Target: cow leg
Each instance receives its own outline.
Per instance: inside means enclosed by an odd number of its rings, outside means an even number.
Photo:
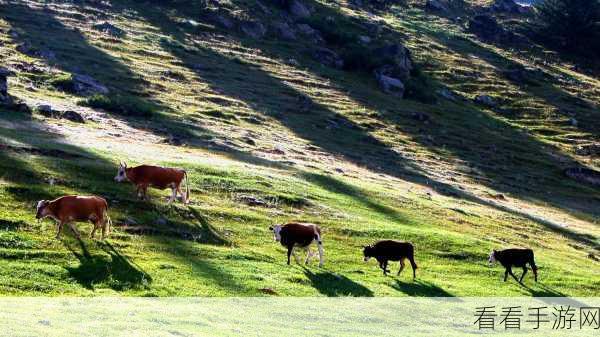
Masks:
[[[101,232],[101,236],[102,240],[105,240],[107,232],[108,220],[106,219],[104,219],[101,224],[102,225]]]
[[[504,282],[508,281],[507,280],[508,275],[509,271],[509,270],[510,269],[506,268],[504,278]]]
[[[177,192],[177,188],[174,186],[171,188],[172,190],[171,196],[168,201],[168,205],[170,205],[176,198]]]
[[[143,192],[143,199],[147,201],[150,201],[150,199],[147,192],[148,188],[148,186],[146,185],[144,185],[142,190]]]
[[[291,245],[286,248],[288,248],[287,255],[287,264],[290,265],[290,258],[294,248],[293,245]]]
[[[298,257],[295,249],[293,249],[292,252],[293,255],[296,263],[299,264],[301,264],[299,257]]]
[[[142,187],[143,186],[140,185],[136,186],[136,191],[138,198],[138,199],[143,200]]]
[[[319,256],[319,267],[323,267],[324,261],[324,251],[322,243],[318,242],[317,245]]]
[[[310,248],[310,247],[311,246],[307,247],[307,255],[305,260],[305,264],[308,265],[311,257],[312,257],[313,254]]]
[[[524,277],[527,272],[527,269],[524,265],[523,268],[523,273],[520,278],[519,283],[523,284],[522,283],[522,281]]]
[[[509,267],[508,270],[508,272],[515,280],[516,281],[520,283],[520,282],[514,274],[511,267]]]
[[[96,231],[98,227],[98,223],[94,223],[93,229],[92,230],[90,234],[90,238],[93,239]]]
[[[74,224],[74,222],[73,224],[72,222],[68,224],[71,230],[75,235],[78,238],[76,239],[81,239],[81,236]]]
[[[60,235],[62,230],[63,224],[64,226],[63,222],[59,221],[57,223],[57,233],[55,238],[58,239],[60,239]]]
[[[397,275],[400,275],[404,268],[405,268],[405,264],[403,259],[401,259],[400,262],[400,268]]]
[[[383,263],[383,267],[384,275],[388,275],[386,274],[390,271],[387,270],[388,264],[388,260],[385,260]]]

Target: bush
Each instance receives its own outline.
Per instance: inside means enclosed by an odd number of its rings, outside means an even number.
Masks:
[[[435,104],[437,101],[436,91],[435,89],[436,87],[432,80],[425,74],[422,72],[418,66],[415,66],[412,72],[410,79],[405,83],[405,89],[404,98],[413,100],[418,101],[422,103],[429,104]]]
[[[535,5],[536,11],[536,17],[533,25],[533,29],[539,37],[547,42],[554,43],[557,47],[578,50],[588,49],[592,46],[596,51],[600,50],[600,13],[600,0],[543,0]]]
[[[137,97],[125,95],[113,95],[109,96],[105,95],[94,95],[79,103],[81,105],[105,110],[117,114],[125,116],[142,117],[149,117],[154,114],[156,107],[150,103]]]
[[[74,93],[76,92],[74,82],[71,75],[69,74],[65,74],[51,79],[49,82],[50,85],[59,90],[70,93]]]

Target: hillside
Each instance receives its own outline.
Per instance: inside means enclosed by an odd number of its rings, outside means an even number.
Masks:
[[[600,296],[600,191],[597,183],[565,176],[565,169],[579,167],[600,171],[600,80],[593,69],[520,37],[519,24],[528,14],[494,13],[500,25],[512,31],[510,39],[485,39],[468,29],[468,20],[492,1],[454,2],[443,12],[428,10],[422,1],[407,1],[407,5],[371,6],[371,1],[301,1],[306,12],[298,18],[276,1],[0,1],[0,65],[14,73],[8,77],[8,92],[20,105],[0,105],[0,293],[4,295],[281,296]],[[67,194],[99,194],[109,201],[114,228],[109,240],[75,239],[67,229],[57,241],[53,221],[35,222],[35,202]],[[134,186],[113,181],[120,160],[132,165],[144,163],[184,167],[190,176],[192,204],[166,205],[167,191],[152,190],[150,203],[136,199]],[[325,267],[286,265],[284,248],[274,241],[268,225],[292,220],[320,223],[324,231]],[[408,274],[384,277],[374,262],[362,262],[362,247],[384,237],[414,242],[419,269],[414,283]],[[399,43],[409,49],[414,68],[405,83],[405,99],[382,91],[370,68],[377,47]],[[541,279],[536,285],[528,274],[524,286],[502,281],[503,269],[486,265],[490,250],[515,246],[534,248]],[[318,59],[314,54],[320,47],[334,52]],[[92,226],[80,222],[78,229],[88,235]],[[85,124],[62,118],[80,114]],[[344,56],[344,67],[332,55]]]

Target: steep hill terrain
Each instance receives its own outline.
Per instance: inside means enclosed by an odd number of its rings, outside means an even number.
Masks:
[[[8,92],[11,102],[0,106],[0,293],[20,295],[258,296],[263,295],[304,296],[600,296],[600,190],[594,174],[600,167],[600,81],[592,69],[558,53],[546,50],[524,36],[522,23],[532,16],[528,13],[491,13],[498,27],[481,29],[473,18],[489,9],[490,1],[453,1],[437,10],[419,0],[396,5],[373,1],[132,1],[0,1],[0,59],[8,72]],[[35,222],[35,202],[69,193],[102,195],[109,201],[114,228],[109,240],[75,239],[68,230],[56,241],[53,221]],[[144,163],[184,167],[190,176],[192,204],[166,205],[167,192],[152,191],[150,203],[136,199],[134,186],[113,181],[120,160],[132,165]],[[325,267],[286,265],[284,249],[274,241],[268,225],[293,220],[316,222],[324,228]],[[362,263],[362,247],[384,237],[414,242],[419,267],[416,282],[406,273],[385,278],[374,262]],[[515,246],[533,247],[540,270],[539,284],[527,277],[524,286],[502,282],[503,269],[486,265],[491,249]],[[400,80],[383,71],[382,47],[395,46],[394,61],[410,60],[410,71]],[[404,100],[398,87],[382,91],[382,77],[403,82]],[[92,226],[78,223],[81,232],[88,234]]]

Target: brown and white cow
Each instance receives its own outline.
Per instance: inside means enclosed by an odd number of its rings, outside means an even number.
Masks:
[[[95,196],[87,196],[67,195],[51,201],[47,200],[38,201],[37,206],[36,219],[41,220],[48,217],[54,219],[57,224],[57,230],[56,239],[60,238],[60,235],[63,225],[67,224],[79,239],[80,237],[78,230],[74,227],[73,222],[80,222],[89,221],[95,225],[89,237],[93,238],[95,233],[98,228],[102,228],[102,239],[105,239],[106,235],[110,232],[110,227],[112,223],[108,213],[108,205],[105,199]]]
[[[138,197],[148,200],[147,193],[148,186],[162,190],[168,188],[172,188],[172,194],[168,202],[169,204],[176,199],[178,192],[185,204],[189,203],[190,194],[187,176],[187,172],[182,169],[145,165],[141,165],[136,167],[128,168],[126,164],[121,162],[117,175],[114,179],[118,182],[129,181],[136,185]],[[185,178],[186,191],[185,196],[181,190],[181,183]]]
[[[298,257],[294,251],[294,247],[307,248],[307,256],[304,264],[308,264],[310,259],[313,255],[310,249],[310,245],[314,242],[316,242],[319,254],[319,267],[323,267],[324,257],[323,247],[321,239],[321,230],[318,225],[309,223],[286,223],[288,224],[275,225],[268,228],[273,231],[275,240],[280,242],[283,246],[287,248],[287,264],[290,265],[290,257],[293,253],[296,263],[300,263]]]

